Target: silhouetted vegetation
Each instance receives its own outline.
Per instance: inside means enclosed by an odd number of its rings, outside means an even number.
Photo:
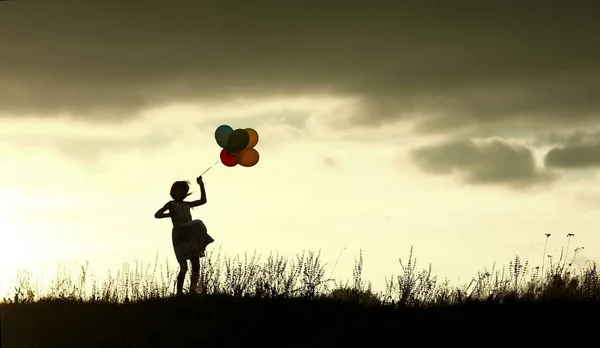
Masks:
[[[412,249],[406,261],[400,260],[401,274],[387,279],[384,291],[375,292],[362,276],[363,260],[360,254],[355,262],[352,281],[341,283],[325,276],[325,268],[317,252],[302,253],[291,259],[272,253],[263,262],[256,255],[232,258],[224,258],[217,252],[208,253],[202,264],[197,296],[174,297],[176,271],[160,265],[157,258],[153,266],[125,265],[116,275],[110,275],[99,284],[84,266],[77,277],[59,273],[48,289],[40,289],[28,272],[19,272],[13,294],[4,298],[1,305],[4,344],[8,347],[65,346],[95,347],[110,345],[116,347],[174,346],[177,341],[210,345],[287,337],[284,346],[310,346],[365,337],[391,337],[410,320],[436,319],[480,321],[490,319],[544,320],[549,316],[584,316],[596,314],[600,297],[600,279],[595,263],[587,263],[585,268],[576,268],[572,263],[579,249],[574,251],[571,262],[566,263],[567,253],[554,263],[549,256],[544,267],[532,267],[517,256],[506,268],[481,271],[470,283],[457,286],[437,279],[429,268],[418,268]]]

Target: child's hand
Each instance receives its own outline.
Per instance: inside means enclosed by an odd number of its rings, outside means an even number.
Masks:
[[[197,182],[200,186],[201,185],[203,184],[202,176],[198,176],[200,177],[197,177]]]

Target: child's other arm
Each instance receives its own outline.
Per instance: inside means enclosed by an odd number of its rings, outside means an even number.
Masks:
[[[167,203],[155,213],[154,217],[158,219],[164,218],[171,217],[170,211],[169,213],[166,213],[167,210],[170,210],[170,202]]]

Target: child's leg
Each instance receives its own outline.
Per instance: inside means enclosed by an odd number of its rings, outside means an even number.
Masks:
[[[187,261],[188,260],[183,260],[183,261],[179,263],[180,269],[179,273],[177,277],[177,295],[182,295],[183,293],[183,285],[188,268]]]
[[[198,256],[196,256],[190,259],[192,267],[191,275],[190,292],[195,294],[199,277],[200,260]]]

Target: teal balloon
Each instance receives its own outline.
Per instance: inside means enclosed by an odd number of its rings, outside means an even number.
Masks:
[[[236,153],[244,149],[249,144],[250,138],[248,132],[244,129],[237,129],[231,133],[231,134],[228,138],[227,144],[225,148],[226,150],[232,153]]]
[[[215,134],[215,139],[217,143],[221,148],[225,148],[227,146],[229,137],[233,132],[233,128],[227,125],[221,125],[216,129]]]

